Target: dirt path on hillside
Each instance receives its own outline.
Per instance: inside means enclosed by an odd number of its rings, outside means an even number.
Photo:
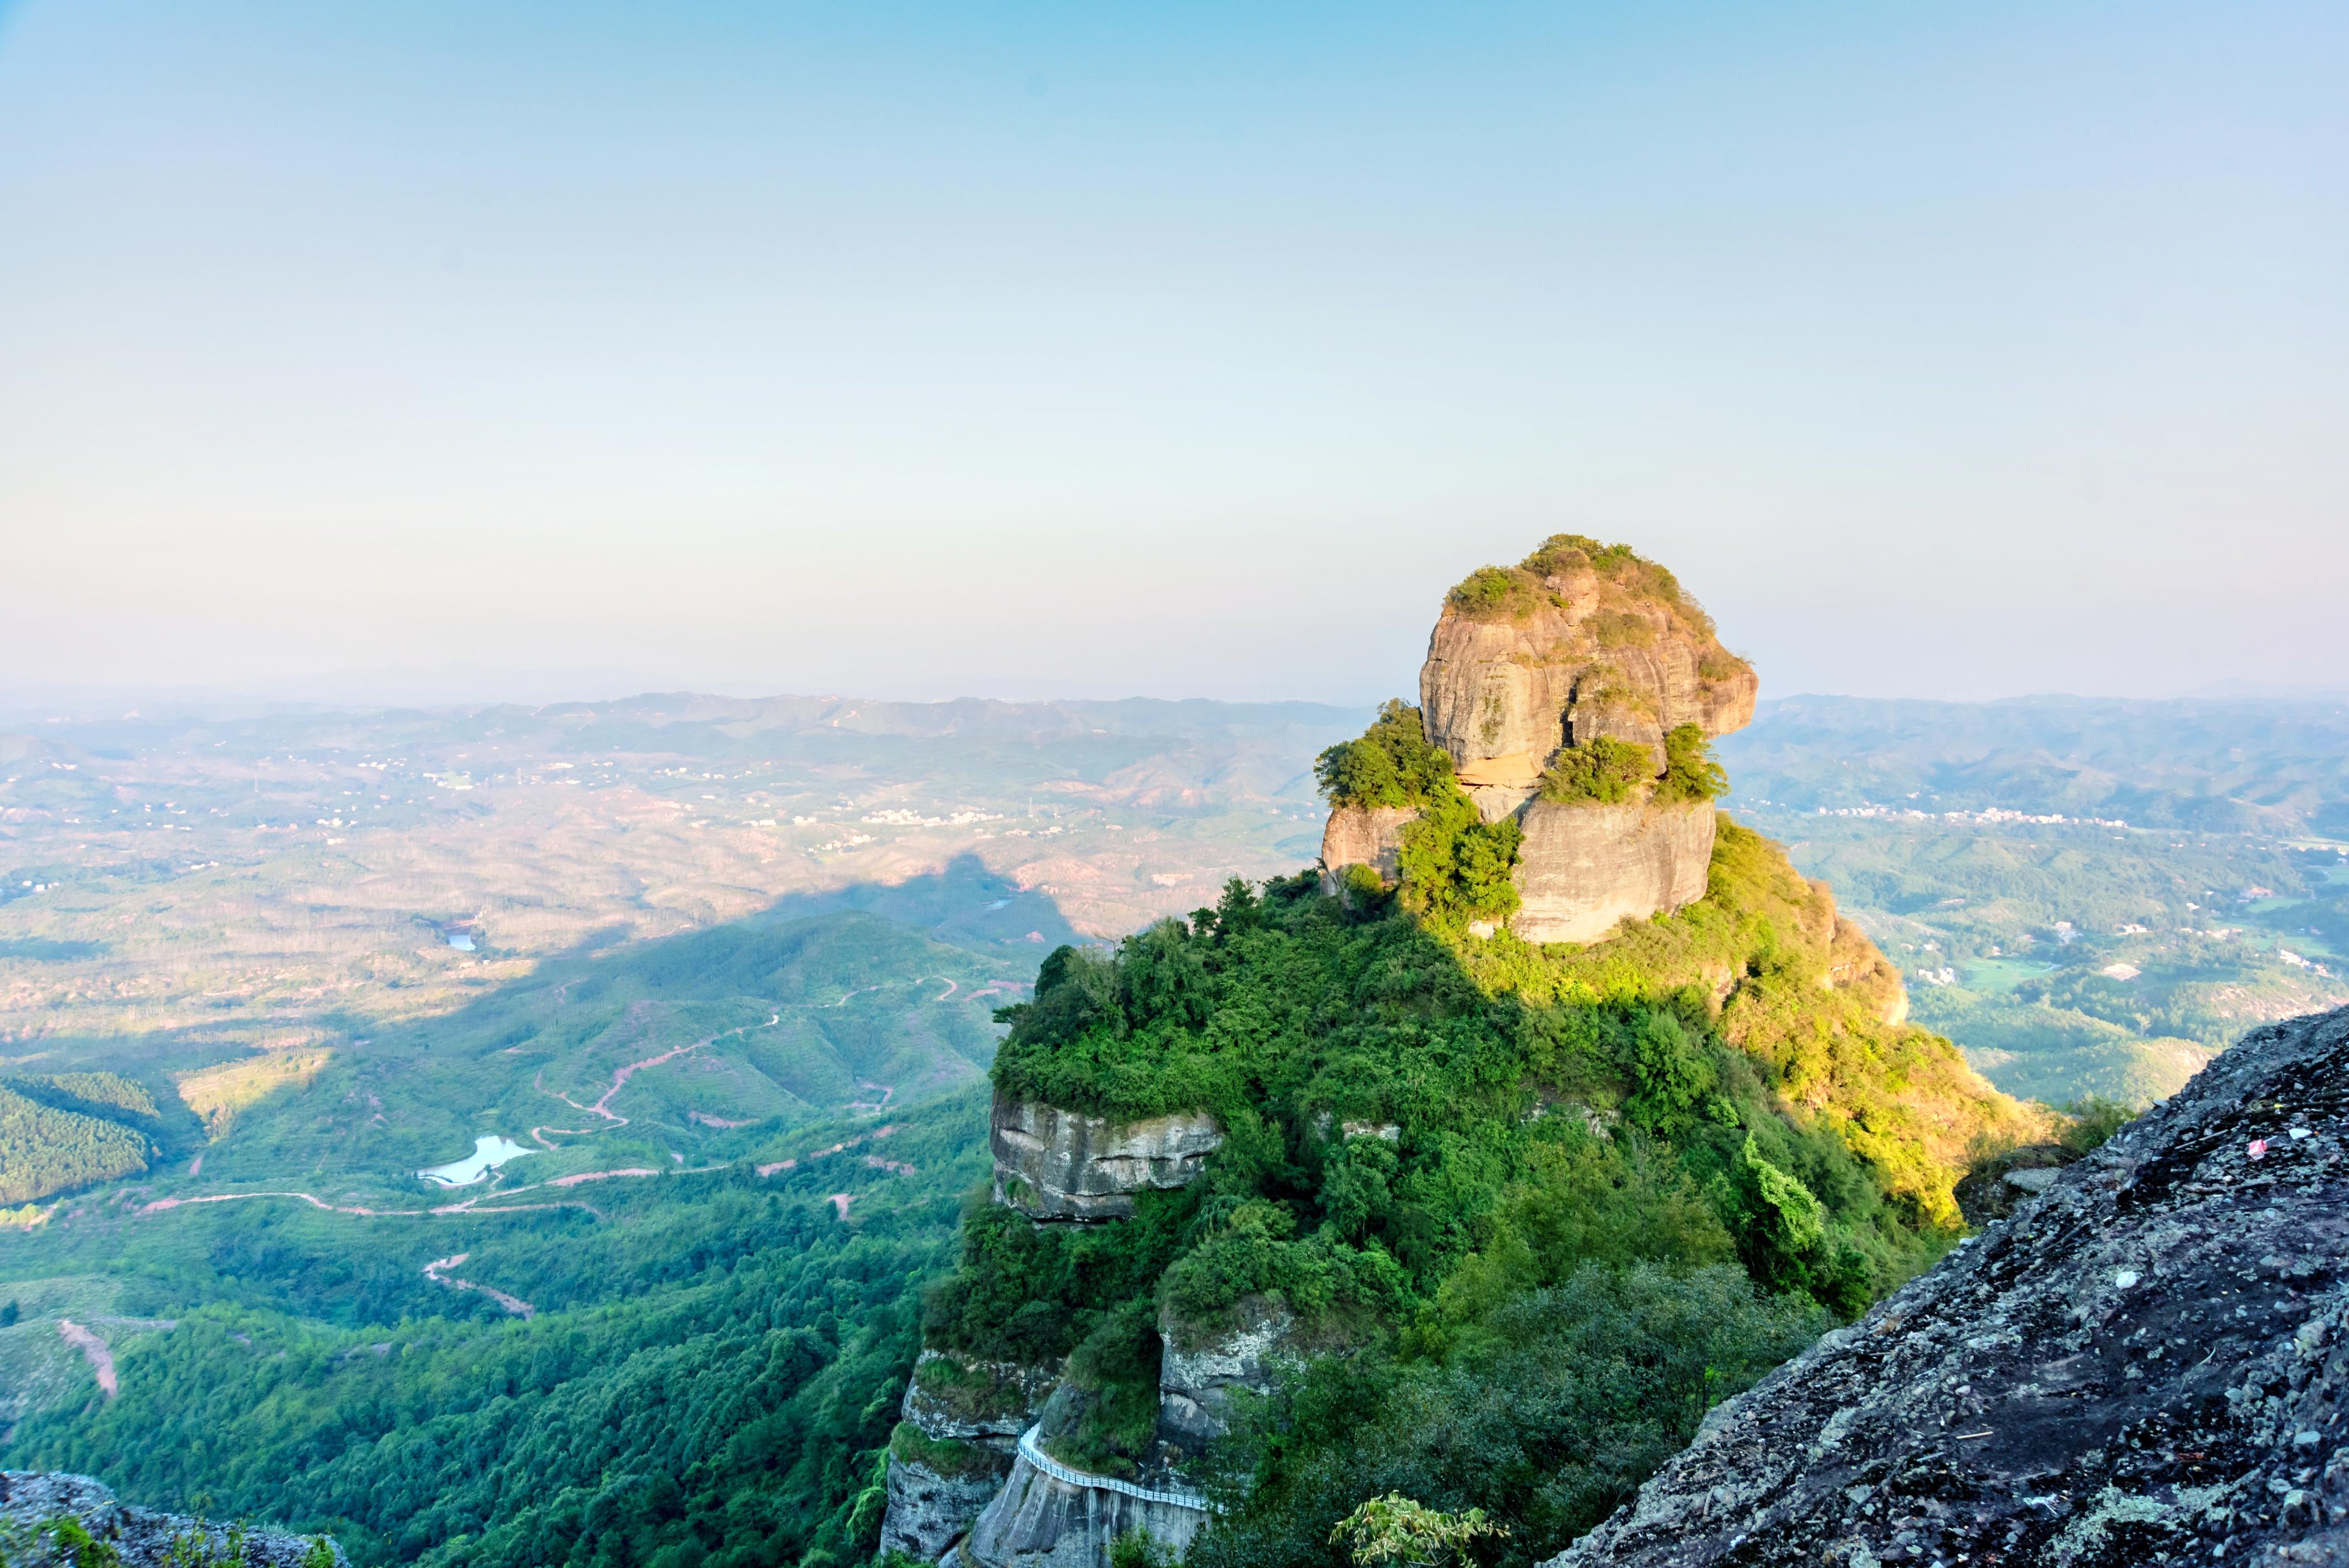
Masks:
[[[60,1318],[58,1326],[61,1338],[80,1351],[91,1367],[105,1398],[109,1400],[119,1394],[119,1387],[112,1352],[108,1343],[88,1328],[68,1319]]]
[[[523,1299],[490,1286],[454,1276],[445,1272],[464,1264],[470,1253],[460,1253],[426,1264],[421,1271],[424,1276],[434,1283],[462,1291],[477,1292],[489,1297],[508,1313],[526,1320],[535,1315],[535,1306]]]
[[[677,1059],[722,1040],[749,1033],[750,1026],[742,1026],[616,1068],[610,1085],[594,1104],[582,1106],[561,1090],[544,1090],[537,1074],[533,1084],[576,1110],[602,1117],[613,1126],[627,1125],[629,1119],[608,1109],[608,1102],[636,1072]],[[552,1148],[540,1134],[546,1131],[562,1132],[567,1130],[549,1126],[532,1129],[532,1135],[545,1147]],[[779,1009],[759,1028],[771,1028],[780,1025]]]

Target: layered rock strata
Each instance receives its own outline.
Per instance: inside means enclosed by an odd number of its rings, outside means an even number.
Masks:
[[[1909,1286],[1705,1418],[1693,1443],[1655,1474],[1635,1499],[1545,1568],[1827,1565],[1842,1568],[1939,1562],[2111,1568],[2163,1563],[2349,1563],[2349,1009],[2258,1030],[2219,1057],[2174,1098],[2062,1171],[2019,1169],[2014,1212]]]
[[[1103,1568],[1117,1537],[1137,1528],[1178,1556],[1210,1517],[1207,1502],[1182,1480],[1179,1468],[1226,1429],[1235,1391],[1267,1392],[1295,1330],[1294,1318],[1279,1303],[1257,1295],[1237,1304],[1232,1322],[1206,1332],[1161,1316],[1160,1416],[1154,1442],[1137,1480],[1092,1474],[1055,1460],[1048,1449],[1052,1432],[1068,1425],[1079,1404],[1067,1388],[1057,1394],[1037,1428],[1023,1438],[1006,1484],[972,1527],[961,1556],[979,1568]]]
[[[907,1390],[890,1452],[882,1546],[929,1562],[947,1557],[975,1568],[1106,1568],[1112,1542],[1136,1528],[1179,1553],[1206,1519],[1205,1502],[1182,1485],[1174,1470],[1214,1436],[1226,1391],[1250,1350],[1220,1351],[1213,1342],[1194,1348],[1202,1360],[1175,1360],[1177,1384],[1162,1383],[1160,1428],[1139,1480],[1089,1473],[1053,1458],[1044,1445],[1081,1423],[1088,1397],[1061,1378],[1061,1369],[982,1363],[932,1348],[923,1353]],[[1202,1174],[1223,1133],[1206,1114],[1173,1115],[1124,1123],[999,1095],[991,1117],[995,1201],[1041,1224],[1107,1222],[1130,1216],[1139,1192],[1183,1187]],[[1259,1310],[1242,1318],[1259,1336],[1271,1317]]]
[[[1106,1568],[1112,1542],[1129,1532],[1141,1531],[1174,1556],[1184,1553],[1207,1518],[1203,1501],[1187,1493],[1168,1491],[1077,1470],[1057,1461],[1029,1440],[1003,1489],[981,1514],[958,1551],[965,1563],[986,1568]]]
[[[119,1502],[106,1485],[85,1475],[12,1470],[0,1473],[0,1522],[11,1537],[12,1562],[20,1539],[31,1549],[29,1537],[62,1520],[72,1520],[129,1568],[175,1568],[186,1563],[231,1563],[231,1527]],[[243,1563],[253,1568],[300,1568],[322,1551],[339,1568],[348,1560],[331,1539],[255,1529],[243,1532]],[[68,1552],[52,1551],[55,1561],[70,1561]],[[86,1563],[97,1561],[85,1548],[79,1560]]]
[[[998,1095],[993,1105],[990,1132],[996,1200],[1039,1220],[1105,1220],[1130,1216],[1138,1191],[1181,1188],[1199,1175],[1206,1157],[1221,1145],[1223,1136],[1213,1118],[1202,1113],[1171,1115],[1124,1123]]]

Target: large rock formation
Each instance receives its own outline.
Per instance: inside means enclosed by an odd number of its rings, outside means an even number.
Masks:
[[[70,1521],[130,1568],[174,1568],[188,1563],[232,1563],[232,1527],[120,1503],[106,1485],[82,1474],[0,1471],[0,1522],[9,1536],[10,1561],[97,1562],[88,1547],[62,1551],[54,1532],[59,1521]],[[237,1528],[242,1537],[243,1563],[253,1568],[299,1568],[324,1559],[344,1568],[347,1557],[330,1537],[306,1537],[279,1532]],[[45,1532],[51,1535],[47,1559],[31,1538]],[[18,1558],[19,1541],[28,1554]]]
[[[1228,1427],[1231,1398],[1236,1389],[1262,1395],[1270,1391],[1277,1364],[1288,1354],[1296,1320],[1284,1305],[1259,1295],[1250,1295],[1236,1306],[1237,1322],[1216,1332],[1203,1332],[1162,1313],[1160,1329],[1162,1343],[1158,1436],[1164,1463],[1196,1457]]]
[[[1713,737],[1744,727],[1752,718],[1758,685],[1752,668],[1723,647],[1708,619],[1668,573],[1622,549],[1558,535],[1516,569],[1486,568],[1453,591],[1434,628],[1419,685],[1429,739],[1449,752],[1463,786],[1516,791],[1526,799],[1556,749],[1602,737],[1647,744],[1659,753],[1666,732],[1693,723]]]
[[[1666,802],[1646,783],[1601,805],[1576,799],[1554,779],[1544,799],[1544,774],[1563,758],[1602,740],[1646,748],[1651,779],[1667,769],[1667,735],[1687,725],[1714,738],[1751,722],[1758,683],[1752,667],[1723,648],[1710,620],[1667,572],[1622,547],[1560,534],[1516,568],[1485,568],[1450,593],[1434,629],[1421,676],[1420,724],[1487,824],[1514,815],[1524,831],[1515,881],[1522,903],[1510,929],[1531,942],[1601,941],[1622,920],[1673,913],[1703,895],[1715,830],[1711,807],[1687,797]],[[1405,808],[1340,804],[1326,826],[1321,860],[1333,892],[1346,866],[1364,865],[1396,882],[1402,832],[1419,813]]]
[[[1047,1448],[1055,1430],[1065,1430],[1080,1403],[1065,1387],[1021,1443],[1005,1486],[975,1522],[961,1552],[968,1563],[985,1568],[1103,1568],[1114,1540],[1130,1530],[1143,1530],[1162,1548],[1181,1554],[1209,1517],[1207,1503],[1183,1482],[1179,1470],[1226,1429],[1234,1391],[1269,1392],[1276,1365],[1288,1351],[1295,1321],[1284,1305],[1262,1296],[1249,1296],[1235,1305],[1231,1321],[1208,1328],[1183,1324],[1162,1313],[1159,1419],[1150,1452],[1133,1480],[1089,1473],[1055,1460]]]
[[[1222,1144],[1222,1132],[1206,1114],[1169,1115],[1121,1124],[1046,1105],[1010,1099],[996,1096],[990,1124],[996,1199],[1040,1220],[1102,1220],[1130,1216],[1138,1191],[1182,1188],[1199,1174],[1206,1156]]]
[[[2349,1563],[2349,1009],[2255,1031],[2092,1156],[2061,1171],[2030,1171],[2039,1194],[1867,1315],[1707,1416],[1695,1440],[1611,1518],[1547,1567],[1829,1564],[1840,1568],[1960,1563],[2111,1568],[2163,1563]]]
[[[1563,805],[1535,799],[1519,815],[1524,835],[1516,882],[1522,903],[1509,927],[1529,942],[1591,942],[1601,940],[1623,919],[1674,912],[1703,896],[1715,835],[1715,812],[1709,801],[1661,807],[1640,803],[1617,806]]]
[[[1320,856],[1323,865],[1332,870],[1351,864],[1363,864],[1377,872],[1383,881],[1392,882],[1400,879],[1400,855],[1402,830],[1419,815],[1415,809],[1354,806],[1333,809],[1326,824]]]
[[[1054,1461],[1032,1443],[1023,1443],[1019,1461],[1001,1491],[980,1516],[958,1551],[965,1563],[988,1568],[1106,1568],[1112,1542],[1134,1530],[1147,1533],[1158,1546],[1179,1556],[1208,1517],[1202,1501],[1185,1493],[1170,1492],[1078,1471]]]

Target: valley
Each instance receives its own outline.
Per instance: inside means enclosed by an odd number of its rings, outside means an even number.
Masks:
[[[0,1238],[0,1405],[9,1463],[87,1470],[140,1500],[330,1528],[360,1563],[539,1563],[610,1539],[757,1541],[792,1562],[853,1561],[885,1500],[882,1474],[848,1462],[886,1448],[927,1284],[952,1265],[964,1202],[986,1181],[986,1079],[1007,1006],[1031,1000],[1040,960],[1061,944],[1116,937],[1311,862],[1321,839],[1311,759],[1366,720],[1366,710],[1202,704],[912,705],[651,697],[569,709],[10,721],[0,734],[0,1065],[41,1158],[0,1147],[17,1197]],[[1730,816],[1781,841],[1902,971],[1913,1019],[1951,1037],[2000,1088],[2052,1102],[2165,1094],[2244,1026],[2343,999],[2342,773],[2325,714],[2207,716],[2208,732],[2095,707],[2002,716],[2002,738],[1965,738],[1975,708],[1901,719],[1807,697],[1761,707],[1752,728],[1722,739]],[[2118,730],[2137,748],[2085,784],[2078,765]],[[116,1166],[57,1164],[59,1128]],[[656,1472],[700,1477],[676,1495],[630,1478]],[[447,1444],[501,1432],[479,1465]]]
[[[2128,701],[2054,697],[1978,705],[1800,697],[1765,706],[1753,728],[1722,742],[1735,814],[1783,841],[1804,872],[1830,882],[1842,906],[1903,969],[1914,1017],[1959,1042],[1974,1066],[2009,1092],[2059,1102],[2091,1092],[2134,1104],[2168,1094],[2249,1027],[2349,1002],[2349,708],[2336,701]]]

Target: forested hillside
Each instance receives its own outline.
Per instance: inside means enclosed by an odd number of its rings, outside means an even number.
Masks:
[[[2137,1104],[2168,1093],[2251,1026],[2349,1002],[2349,708],[2337,700],[2128,700],[2052,697],[1968,704],[1803,696],[1764,703],[1753,727],[1722,743],[1736,785],[1730,809],[1783,841],[1805,873],[1829,881],[1851,913],[1905,970],[1918,1018],[1958,1040],[1976,1067],[2011,1092],[2060,1101],[2088,1091]]]
[[[433,1222],[321,1214],[293,1203],[220,1205],[180,1219],[168,1239],[118,1220],[39,1239],[56,1270],[91,1269],[135,1237],[146,1266],[110,1296],[121,1395],[63,1400],[25,1417],[7,1443],[9,1467],[86,1470],[142,1502],[332,1531],[358,1563],[846,1564],[868,1556],[881,1506],[875,1470],[916,1346],[923,1283],[952,1256],[957,1215],[983,1172],[984,1098],[968,1092],[893,1119],[822,1127],[766,1152],[796,1163],[762,1177],[751,1159],[703,1173],[598,1184],[586,1203]],[[518,1320],[482,1294],[451,1292],[416,1266],[440,1253],[459,1253],[462,1277],[528,1298],[534,1315]],[[0,1329],[0,1355],[21,1355],[49,1324]]]
[[[22,1203],[57,1192],[145,1172],[155,1147],[149,1134],[160,1128],[160,1115],[144,1086],[109,1072],[16,1077],[0,1080],[0,1204]]]
[[[1306,1367],[1240,1416],[1198,1469],[1222,1506],[1186,1560],[1223,1567],[1343,1563],[1331,1527],[1358,1501],[1393,1489],[1450,1513],[1476,1507],[1506,1528],[1477,1557],[1520,1564],[1558,1550],[1687,1437],[1705,1408],[1925,1267],[1963,1233],[1951,1192],[1971,1151],[2038,1136],[2050,1124],[1983,1084],[1944,1039],[1900,1022],[1882,962],[1766,840],[1723,821],[1705,899],[1588,948],[1475,935],[1441,897],[1357,878],[1339,899],[1309,876],[1228,889],[1219,905],[1129,938],[1111,958],[1066,949],[1049,959],[992,1071],[999,1094],[1124,1119],[1176,1111],[1212,1113],[1225,1141],[1193,1184],[1137,1196],[1133,1218],[1092,1227],[1037,1226],[1000,1205],[971,1214],[958,1275],[933,1299],[928,1343],[974,1364],[1067,1365],[1041,1441],[1064,1464],[1109,1475],[1143,1473],[1158,1434],[1161,1335],[1195,1340],[1281,1314]]]

